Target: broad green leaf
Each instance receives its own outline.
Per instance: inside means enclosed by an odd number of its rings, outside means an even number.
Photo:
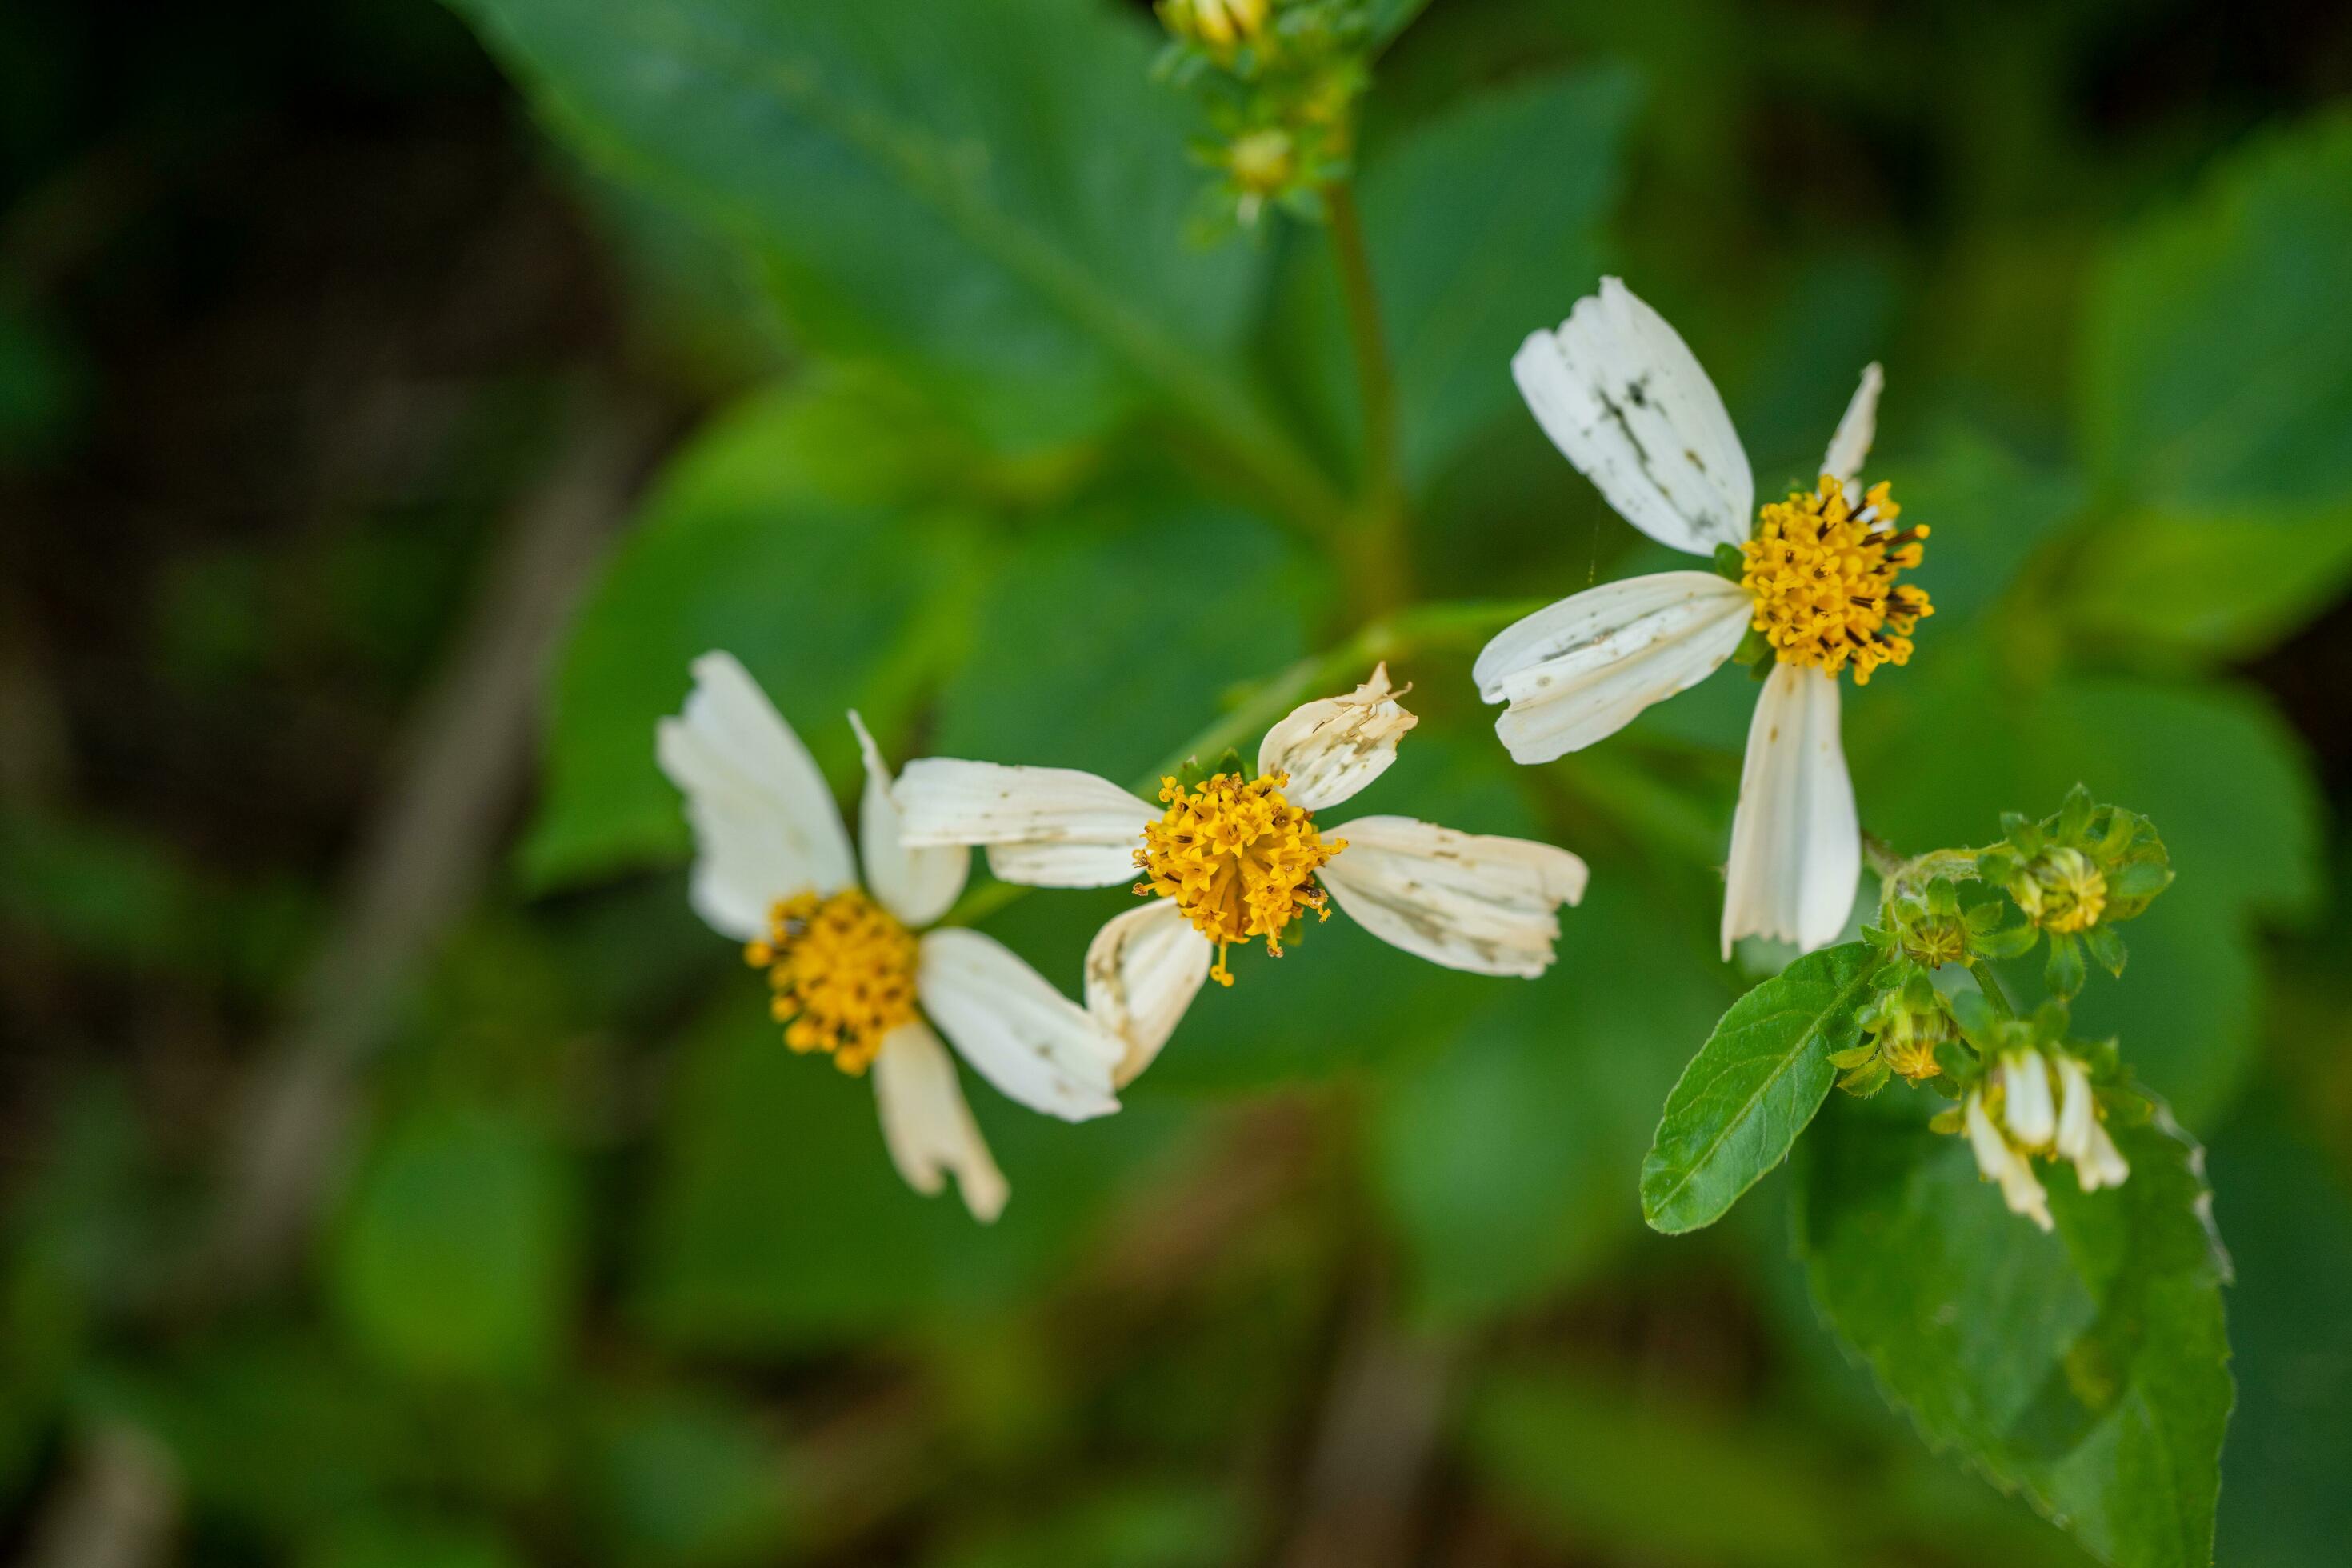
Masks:
[[[1332,597],[1329,570],[1268,525],[1225,507],[1183,496],[1136,492],[1083,501],[1024,537],[994,573],[974,610],[968,654],[956,661],[940,694],[939,724],[926,749],[936,754],[1019,763],[1080,767],[1132,786],[1218,715],[1221,702],[1234,686],[1277,673],[1305,653],[1316,612]],[[1254,758],[1258,737],[1252,735],[1241,749]]]
[[[1190,106],[1149,79],[1155,42],[1147,20],[1097,0],[1005,0],[941,6],[920,0],[660,0],[609,8],[563,0],[464,0],[460,4],[572,138],[594,156],[725,226],[773,268],[792,314],[821,345],[880,352],[926,379],[984,426],[1024,442],[1099,430],[1150,395],[1251,438],[1243,398],[1212,364],[1234,346],[1251,303],[1255,259],[1244,246],[1203,253],[1182,234],[1202,175],[1184,153]]]
[[[853,1342],[1010,1306],[1076,1259],[1081,1237],[1182,1121],[1167,1107],[1129,1106],[1112,1116],[1072,1126],[1011,1104],[968,1071],[962,1087],[1012,1192],[1006,1210],[991,1226],[974,1222],[952,1188],[930,1199],[908,1190],[885,1152],[871,1082],[786,1049],[767,1013],[758,977],[746,970],[727,988],[709,1026],[689,1042],[671,1096],[635,1293],[637,1314],[658,1339],[674,1346],[760,1353]],[[1048,974],[1066,986],[1075,979],[1078,950],[1064,955],[1070,975]]]
[[[1491,91],[1384,143],[1372,127],[1358,186],[1362,221],[1395,380],[1408,483],[1424,489],[1476,435],[1505,418],[1526,418],[1508,369],[1511,356],[1530,331],[1558,323],[1579,293],[1593,288],[1602,267],[1598,231],[1618,189],[1622,139],[1639,94],[1626,72],[1603,68]],[[1295,247],[1277,327],[1297,363],[1290,372],[1329,443],[1360,464],[1361,420],[1330,247],[1319,230]]]
[[[331,1253],[334,1300],[350,1331],[366,1351],[393,1371],[425,1377],[522,1379],[547,1373],[563,1352],[577,1281],[577,1205],[566,1168],[531,1131],[499,1115],[427,1112],[395,1128],[373,1157],[336,1233]]]
[[[1990,841],[2002,809],[2046,815],[2075,783],[2150,818],[2164,837],[2178,879],[2126,931],[2132,963],[2122,982],[2095,978],[2075,1005],[2077,1033],[2117,1036],[2136,1072],[2169,1099],[2189,1126],[2197,1127],[2224,1104],[2248,1067],[2258,1014],[2253,935],[2258,921],[2298,916],[2315,899],[2320,809],[2301,747],[2263,699],[2241,688],[2081,676],[2030,680],[2011,678],[1958,648],[1960,658],[1915,665],[1878,682],[1849,709],[1848,745],[1864,823],[1901,851]]]
[[[541,887],[684,858],[689,843],[676,792],[654,764],[654,724],[684,700],[693,658],[721,648],[740,657],[833,776],[846,780],[856,763],[844,710],[862,705],[876,726],[887,730],[919,682],[961,636],[961,608],[975,583],[976,527],[963,511],[931,504],[970,457],[902,395],[872,380],[827,378],[810,385],[761,395],[728,413],[675,459],[575,625],[558,675],[545,800],[523,853],[527,873]]]
[[[2336,600],[2352,568],[2352,498],[2315,505],[2257,501],[2200,510],[2134,510],[2101,532],[2067,588],[2067,617],[2093,637],[2180,649],[2209,658],[2250,658],[2264,651]]]
[[[1656,1229],[1676,1234],[1710,1225],[1769,1169],[1780,1163],[1826,1097],[1835,1075],[1829,1057],[1853,1047],[1860,1038],[1859,1005],[1867,999],[1881,956],[1866,943],[1848,943],[1801,957],[1777,976],[1756,986],[1727,1010],[1673,1089],[1641,1172],[1643,1215]]]
[[[2221,1293],[2230,1268],[2213,1230],[2200,1152],[2168,1122],[2111,1130],[2133,1170],[2122,1188],[2084,1194],[2064,1165],[2042,1166],[2058,1232],[2048,1236],[2011,1212],[1979,1174],[1966,1140],[1927,1131],[1930,1097],[1901,1094],[1844,1104],[1818,1124],[1801,1162],[1799,1241],[1822,1315],[1935,1447],[1954,1449],[2000,1487],[2017,1489],[2116,1568],[2201,1568],[2211,1562],[2219,1458],[2233,1397]]]
[[[1686,1042],[1704,1037],[1730,995],[1727,973],[1707,943],[1700,910],[1661,909],[1660,889],[1636,889],[1634,868],[1601,866],[1583,906],[1563,912],[1559,963],[1540,981],[1510,986],[1471,1023],[1455,1047],[1414,1059],[1381,1077],[1371,1142],[1375,1179],[1405,1243],[1416,1303],[1440,1319],[1453,1321],[1521,1306],[1580,1277],[1641,1229],[1640,1207],[1625,1174],[1640,1162]]]
[[[2264,137],[2221,165],[2189,203],[2146,223],[2118,244],[2100,271],[2089,307],[2083,356],[2084,424],[2094,468],[2105,489],[2141,503],[2203,510],[2352,500],[2352,447],[2341,437],[2352,416],[2352,319],[2342,308],[2345,257],[2352,252],[2352,116],[2336,110],[2294,131]]]

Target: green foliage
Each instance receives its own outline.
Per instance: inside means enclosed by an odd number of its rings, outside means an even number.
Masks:
[[[1780,1163],[1826,1097],[1835,1073],[1831,1058],[1853,1047],[1861,1034],[1860,1005],[1869,994],[1883,959],[1868,943],[1849,943],[1809,954],[1748,993],[1725,1014],[1671,1092],[1640,1177],[1643,1216],[1654,1227],[1672,1234],[1712,1225],[1764,1173]]]
[[[2210,1562],[2219,1456],[2233,1398],[2221,1290],[2230,1268],[2214,1231],[2200,1150],[2166,1122],[2116,1131],[2133,1173],[2120,1190],[2082,1194],[2061,1174],[2050,1193],[2059,1232],[2048,1237],[2004,1211],[1983,1186],[1962,1141],[1927,1135],[1913,1100],[1894,1098],[1836,1107],[1807,1142],[1800,1176],[1800,1244],[1822,1314],[1933,1444],[1954,1449],[1999,1485],[2020,1489],[2104,1561],[2128,1568]]]

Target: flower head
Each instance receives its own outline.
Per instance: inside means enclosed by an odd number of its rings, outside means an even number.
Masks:
[[[909,764],[895,790],[909,846],[983,845],[1000,879],[1044,886],[1102,886],[1128,880],[1150,902],[1109,921],[1091,944],[1086,963],[1088,1006],[1129,1045],[1116,1081],[1127,1083],[1154,1058],[1206,979],[1233,983],[1224,957],[1230,945],[1262,939],[1278,958],[1286,932],[1307,913],[1323,920],[1333,905],[1389,943],[1450,967],[1495,975],[1538,975],[1552,962],[1559,905],[1581,899],[1586,868],[1574,855],[1540,843],[1461,833],[1402,816],[1368,816],[1327,828],[1318,815],[1356,795],[1392,765],[1400,741],[1416,724],[1381,666],[1350,693],[1304,703],[1266,731],[1252,769],[1239,763],[1160,782],[1159,811],[1110,782],[1076,771],[927,758]]]
[[[850,714],[866,768],[861,822],[866,882],[826,784],[800,740],[735,658],[715,652],[694,662],[695,685],[680,715],[660,721],[656,751],[661,767],[681,791],[697,847],[689,899],[709,925],[743,943],[746,961],[764,973],[786,1045],[795,1052],[827,1055],[843,1072],[872,1075],[887,1148],[904,1178],[920,1193],[936,1194],[953,1173],[968,1208],[983,1222],[1000,1213],[1008,1191],[966,1103],[944,1040],[1009,1099],[1068,1121],[1116,1111],[1111,1079],[1124,1044],[994,939],[969,930],[933,927],[961,892],[970,866],[968,852],[903,844],[887,767],[857,715]]]
[[[1851,666],[1857,685],[1866,684],[1877,667],[1906,664],[1914,648],[1909,633],[1932,609],[1923,590],[1895,582],[1902,570],[1918,565],[1927,528],[1895,529],[1900,511],[1884,482],[1871,488],[1859,509],[1849,507],[1846,484],[1825,473],[1815,491],[1764,507],[1754,536],[1740,546],[1744,568],[1739,585],[1754,599],[1753,626],[1764,634],[1779,660],[1836,674]]]

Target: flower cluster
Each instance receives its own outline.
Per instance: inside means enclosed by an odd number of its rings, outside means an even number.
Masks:
[[[1979,1065],[1962,1091],[1960,1109],[1943,1112],[1933,1124],[1939,1131],[1965,1133],[1983,1177],[1999,1184],[2009,1208],[2047,1231],[2054,1228],[2045,1189],[2033,1168],[2034,1160],[2071,1162],[2082,1192],[2122,1185],[2130,1167],[2106,1129],[2111,1115],[2145,1120],[2148,1103],[2122,1086],[2115,1043],[2068,1040],[2066,1005],[2053,998],[2029,1018],[2004,1016],[1979,993],[1956,996],[1954,1015]]]
[[[1195,149],[1203,163],[1221,172],[1218,209],[1249,226],[1271,203],[1312,215],[1318,191],[1345,177],[1353,153],[1356,102],[1369,81],[1368,58],[1372,40],[1368,6],[1360,0],[1159,0],[1158,12],[1172,40],[1160,66],[1165,76],[1202,99],[1215,135]]]
[[[2004,818],[2005,839],[1979,854],[1978,875],[2005,889],[2023,918],[2023,924],[1990,941],[1987,950],[2001,957],[2022,954],[2046,933],[2050,943],[2045,983],[2059,996],[2078,994],[2086,977],[2085,954],[2118,978],[2126,966],[2126,948],[2116,926],[2137,916],[2174,878],[2161,838],[2147,819],[2116,806],[2095,805],[2087,790],[2077,784],[2056,815],[2038,823],[2013,815]]]

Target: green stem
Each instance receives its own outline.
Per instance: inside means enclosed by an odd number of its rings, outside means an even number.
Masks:
[[[1241,701],[1180,747],[1133,788],[1145,800],[1156,795],[1162,779],[1178,773],[1190,759],[1217,756],[1229,747],[1239,749],[1307,700],[1360,681],[1376,663],[1428,650],[1475,647],[1506,626],[1543,605],[1546,600],[1440,602],[1413,606],[1370,623],[1339,645],[1302,659],[1258,685]],[[969,925],[1013,902],[1029,890],[1025,886],[992,881],[969,890],[940,923]]]
[[[1361,220],[1350,184],[1337,182],[1323,188],[1328,226],[1349,335],[1363,421],[1365,475],[1364,511],[1358,539],[1358,608],[1368,615],[1393,610],[1407,600],[1404,489],[1396,385]]]
[[[2002,1016],[2014,1019],[2019,1015],[2000,978],[1986,960],[1972,959],[1968,965],[1969,970],[1990,1002]]]

